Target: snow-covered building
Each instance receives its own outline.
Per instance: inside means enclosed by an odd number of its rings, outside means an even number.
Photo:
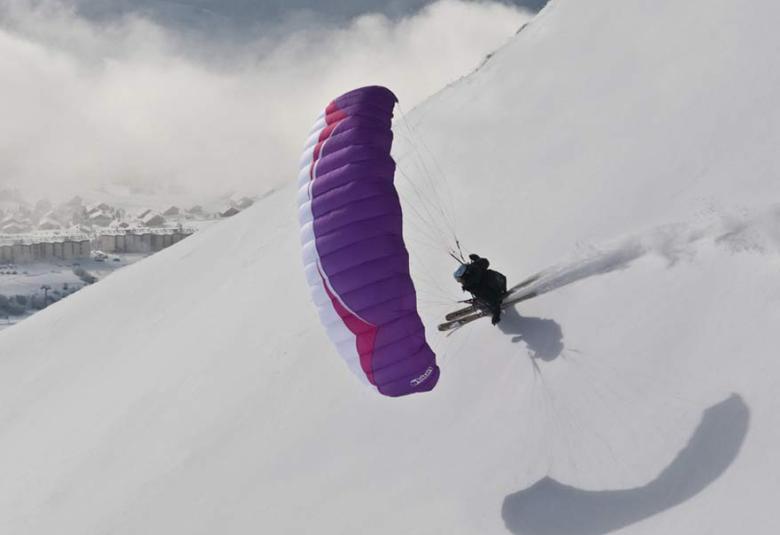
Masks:
[[[26,244],[15,244],[12,246],[12,250],[14,258],[14,262],[23,263],[31,262],[33,258],[31,249],[30,245]]]
[[[99,235],[95,241],[96,245],[96,249],[108,253],[113,253],[116,249],[116,236],[112,234]]]
[[[38,225],[38,230],[46,230],[51,231],[60,230],[62,227],[58,222],[52,219],[47,218],[41,221]]]
[[[17,243],[0,247],[0,260],[22,264],[33,262],[45,261],[54,259],[67,260],[86,257],[90,256],[91,246],[89,240],[70,239],[72,240],[26,243]]]
[[[46,213],[51,212],[52,208],[53,208],[51,202],[45,199],[43,199],[36,202],[33,212],[37,217],[39,217]]]
[[[89,212],[87,218],[87,223],[94,226],[105,227],[109,226],[116,218],[109,212],[99,209],[101,210],[97,210]]]
[[[67,260],[75,258],[78,255],[79,251],[78,243],[71,241],[63,241],[63,259]]]
[[[109,205],[105,203],[99,203],[99,204],[92,207],[93,208],[88,209],[87,214],[90,215],[94,213],[101,212],[114,212],[115,210]]]
[[[162,215],[168,217],[174,217],[180,215],[181,211],[177,206],[172,206],[165,210]]]
[[[198,217],[206,215],[204,208],[200,205],[195,205],[187,210],[187,214]]]
[[[11,245],[0,245],[0,263],[9,263],[13,262],[13,250]]]
[[[141,237],[139,234],[131,233],[126,233],[125,236],[125,247],[126,252],[141,252]]]
[[[148,227],[163,227],[166,223],[166,219],[161,214],[151,211],[141,220],[144,225]]]
[[[19,224],[20,223],[12,222],[7,224],[0,227],[0,233],[9,234],[19,234],[27,232],[31,230],[31,227]]]
[[[33,226],[29,219],[19,217],[12,215],[13,216],[8,216],[0,222],[0,233],[9,234],[17,234],[29,232],[33,229]]]
[[[41,246],[41,253],[44,258],[50,258],[54,256],[54,248],[52,242],[45,242],[40,244]]]
[[[51,211],[42,216],[37,225],[37,230],[49,230],[47,231],[62,230],[62,224],[57,220],[55,213]]]

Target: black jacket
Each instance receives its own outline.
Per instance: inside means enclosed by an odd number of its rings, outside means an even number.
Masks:
[[[474,294],[480,290],[484,284],[484,280],[489,270],[489,263],[488,259],[480,257],[475,254],[468,255],[471,261],[466,267],[464,274],[460,277],[463,290]]]
[[[471,262],[466,265],[465,271],[460,279],[463,290],[468,292],[492,308],[500,307],[501,302],[506,292],[506,279],[504,275],[496,271],[489,269],[489,260],[472,253],[469,257]]]

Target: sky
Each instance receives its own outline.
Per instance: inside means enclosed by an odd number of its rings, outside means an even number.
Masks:
[[[0,117],[0,188],[14,187],[33,198],[65,199],[113,183],[136,190],[167,192],[195,202],[226,193],[259,194],[293,179],[300,151],[312,121],[332,97],[359,85],[382,84],[394,89],[405,112],[449,83],[474,69],[486,55],[504,44],[532,15],[539,2],[531,1],[522,6],[491,1],[438,0],[434,2],[403,0],[388,3],[348,1],[329,3],[327,10],[315,2],[265,2],[201,0],[175,3],[156,0],[101,2],[94,0],[5,0],[0,3]]]

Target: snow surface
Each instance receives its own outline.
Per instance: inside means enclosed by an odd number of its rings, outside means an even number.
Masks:
[[[780,533],[777,498],[780,494],[780,403],[776,394],[780,315],[780,124],[779,5],[773,1],[556,0],[483,66],[399,120],[396,150],[420,301],[443,374],[433,393],[398,399],[382,398],[356,381],[331,347],[311,305],[302,272],[294,198],[294,161],[288,186],[223,224],[213,226],[0,333],[0,533],[172,533],[603,534],[614,530],[632,534]],[[513,281],[545,269],[540,288],[550,291],[509,313],[498,329],[483,320],[444,338],[433,326],[459,295],[450,277],[454,264],[441,250],[421,196],[456,214],[458,234],[466,247],[486,256]],[[430,181],[433,187],[420,195],[411,185]]]

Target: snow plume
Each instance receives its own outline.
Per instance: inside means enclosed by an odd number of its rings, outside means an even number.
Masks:
[[[635,261],[648,255],[655,255],[665,260],[670,267],[695,256],[699,247],[706,243],[725,248],[731,253],[780,254],[780,205],[757,213],[723,214],[717,215],[709,222],[702,225],[682,223],[668,225],[622,239],[610,244],[599,246],[592,245],[585,247],[571,260],[550,267],[540,272],[537,281],[526,287],[521,294],[532,293],[540,295],[591,277],[601,275],[628,268]]]
[[[384,84],[393,88],[407,110],[449,82],[470,71],[488,53],[505,42],[530,14],[502,3],[441,0],[408,17],[393,20],[379,14],[365,14],[341,26],[321,22],[297,23],[237,42],[164,27],[137,13],[101,23],[80,17],[72,4],[11,0],[0,5],[0,81],[5,95],[0,104],[0,184],[20,187],[26,191],[66,196],[110,182],[203,195],[233,190],[254,193],[290,181],[300,147],[312,121],[331,97],[361,84]]]

